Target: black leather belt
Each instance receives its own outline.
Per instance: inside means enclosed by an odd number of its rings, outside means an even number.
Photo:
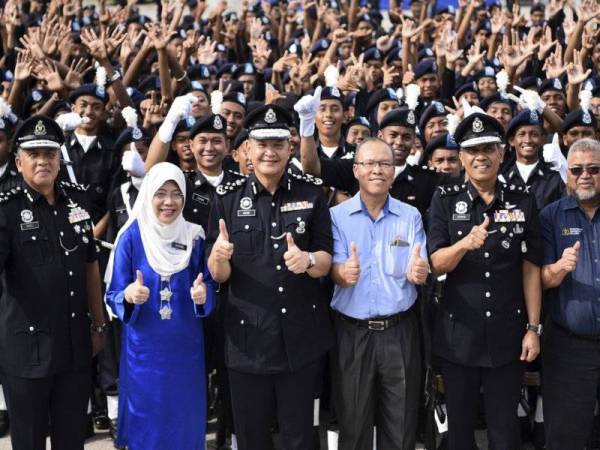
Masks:
[[[412,312],[412,307],[407,310],[396,314],[384,317],[379,317],[368,319],[358,319],[350,317],[338,312],[339,317],[343,320],[356,326],[374,331],[384,331],[398,324],[409,316]]]

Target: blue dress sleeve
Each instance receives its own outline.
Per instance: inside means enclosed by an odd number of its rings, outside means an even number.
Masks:
[[[214,308],[216,300],[216,284],[211,276],[206,263],[206,259],[204,254],[205,250],[205,241],[201,239],[198,239],[193,254],[196,264],[191,265],[194,269],[191,279],[194,280],[201,271],[203,275],[203,282],[205,283],[207,292],[206,301],[203,305],[194,304],[194,309],[196,317],[200,318],[207,317],[211,313]]]
[[[140,305],[133,305],[127,302],[124,297],[124,293],[127,286],[135,280],[135,271],[133,268],[133,244],[132,227],[129,227],[119,240],[115,249],[113,270],[110,283],[106,291],[106,302],[121,321],[126,324],[131,324],[135,322],[139,314]]]

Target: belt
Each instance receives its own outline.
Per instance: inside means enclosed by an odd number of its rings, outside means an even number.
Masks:
[[[350,317],[338,312],[339,317],[346,322],[350,323],[359,327],[368,329],[372,331],[384,331],[392,327],[397,325],[411,314],[412,314],[412,307],[407,310],[399,313],[384,317],[379,317],[368,319],[358,319]]]

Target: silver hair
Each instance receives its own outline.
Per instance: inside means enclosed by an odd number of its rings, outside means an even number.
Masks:
[[[376,137],[367,137],[365,140],[358,145],[355,151],[354,158],[354,163],[357,163],[360,152],[363,147],[371,143],[377,142],[382,144],[387,148],[388,148],[391,154],[392,160],[393,161],[395,161],[395,157],[394,152],[391,147],[391,146],[381,139]]]
[[[567,159],[569,159],[572,154],[578,152],[592,152],[597,154],[597,156],[600,156],[600,143],[598,140],[590,138],[584,138],[579,140],[572,144],[568,152]]]

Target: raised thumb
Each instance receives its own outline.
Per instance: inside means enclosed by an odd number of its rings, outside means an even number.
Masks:
[[[137,280],[136,280],[139,285],[143,286],[144,284],[142,272],[139,270],[136,271],[136,276]]]
[[[412,257],[413,259],[417,258],[420,258],[421,246],[421,245],[422,244],[418,243],[414,246],[413,251]]]
[[[574,244],[573,248],[576,252],[580,252],[579,251],[581,245],[579,240]]]
[[[227,228],[224,219],[220,219],[219,222],[220,237],[225,240],[229,240],[229,238]]]
[[[203,281],[203,274],[201,271],[194,282],[194,287],[196,287],[200,285]]]
[[[485,215],[484,220],[480,226],[484,229],[487,229],[490,223],[490,221],[489,216]]]
[[[351,258],[356,260],[360,259],[358,257],[358,253],[356,244],[353,242],[351,242]]]
[[[296,245],[293,238],[292,234],[288,232],[286,235],[287,242],[288,246],[288,250],[289,249],[293,247],[296,246]]]

